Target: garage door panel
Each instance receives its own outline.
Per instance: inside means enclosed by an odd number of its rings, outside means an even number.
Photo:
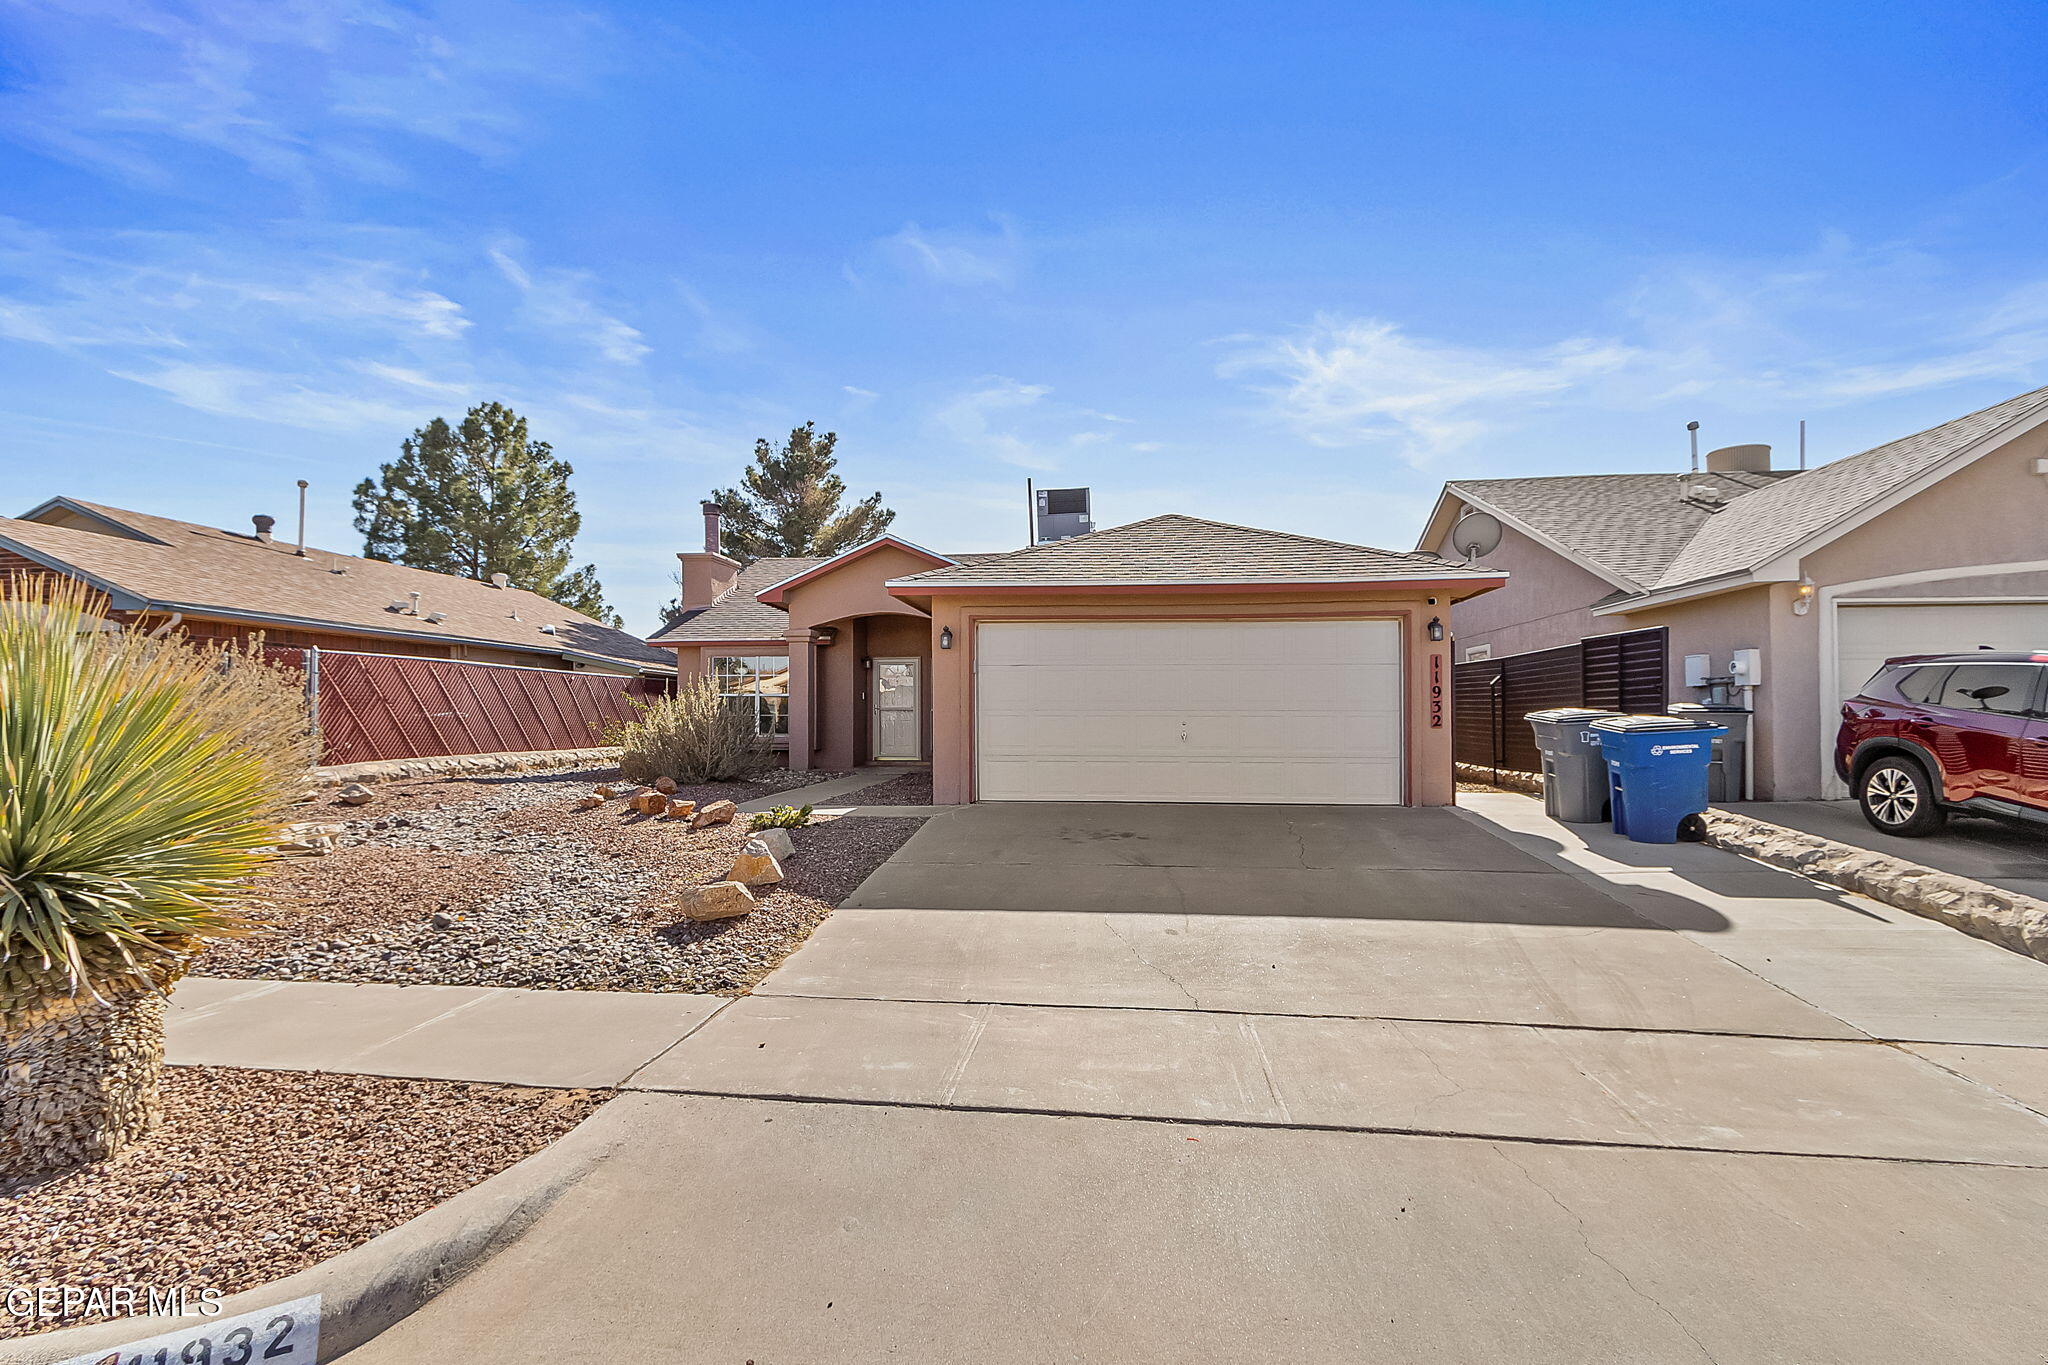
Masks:
[[[1852,606],[1844,602],[1838,611],[1839,683],[1842,698],[1855,695],[1887,658],[1916,653],[1970,652],[1982,648],[2017,651],[2048,647],[2048,603],[1992,603],[1916,604],[1908,606]]]
[[[1391,621],[1330,622],[1167,622],[987,623],[977,633],[976,693],[978,797],[985,800],[1111,800],[1187,802],[1394,803],[1401,799],[1404,713],[1399,629]]]

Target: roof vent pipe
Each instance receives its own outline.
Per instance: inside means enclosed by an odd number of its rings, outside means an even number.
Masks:
[[[302,479],[297,481],[297,487],[299,491],[298,514],[298,529],[296,555],[304,558],[306,554],[306,503],[309,484],[307,480]]]
[[[255,538],[261,542],[268,543],[272,541],[272,535],[275,519],[267,515],[259,514],[252,517]]]
[[[419,609],[422,595],[419,591],[408,591],[407,596],[409,603],[409,614],[416,617],[420,615]]]
[[[1700,466],[1699,458],[1698,435],[1700,423],[1696,421],[1687,422],[1691,455],[1691,472],[1698,473]]]
[[[510,585],[509,573],[500,571],[490,574],[490,581],[493,586],[500,589],[507,589]]]
[[[704,519],[704,552],[713,555],[721,554],[722,528],[722,508],[716,501],[705,500],[700,504]]]

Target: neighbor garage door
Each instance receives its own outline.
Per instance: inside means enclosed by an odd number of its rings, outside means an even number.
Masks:
[[[978,799],[1367,804],[1398,804],[1403,798],[1401,640],[1393,621],[985,623],[978,630],[975,687]]]
[[[1842,699],[1855,695],[1887,658],[1910,654],[1972,651],[1985,647],[2003,651],[2048,649],[2048,603],[1980,603],[1853,606],[1845,602],[1838,604],[1839,690]]]

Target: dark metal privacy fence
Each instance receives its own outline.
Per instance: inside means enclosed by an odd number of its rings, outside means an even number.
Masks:
[[[1546,650],[1456,664],[1453,669],[1454,755],[1457,762],[1496,771],[1537,772],[1542,764],[1525,714],[1539,709],[1579,706],[1628,712],[1660,711],[1668,702],[1667,631],[1660,627],[1584,639],[1578,643]]]
[[[581,748],[600,744],[606,726],[634,718],[636,701],[665,693],[664,682],[650,678],[317,649],[269,648],[264,655],[273,662],[299,667],[305,675],[322,741],[322,761],[329,764],[484,753]]]

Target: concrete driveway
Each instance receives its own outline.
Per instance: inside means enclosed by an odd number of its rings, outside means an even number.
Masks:
[[[752,997],[736,1001],[631,1078],[639,1137],[563,1198],[519,1243],[359,1354],[364,1359],[873,1361],[892,1357],[992,1361],[2011,1361],[2044,1353],[2035,1291],[2048,1232],[2048,967],[1700,846],[1654,849],[1566,831],[1521,797],[1481,797],[1463,811],[979,805],[936,817]]]

